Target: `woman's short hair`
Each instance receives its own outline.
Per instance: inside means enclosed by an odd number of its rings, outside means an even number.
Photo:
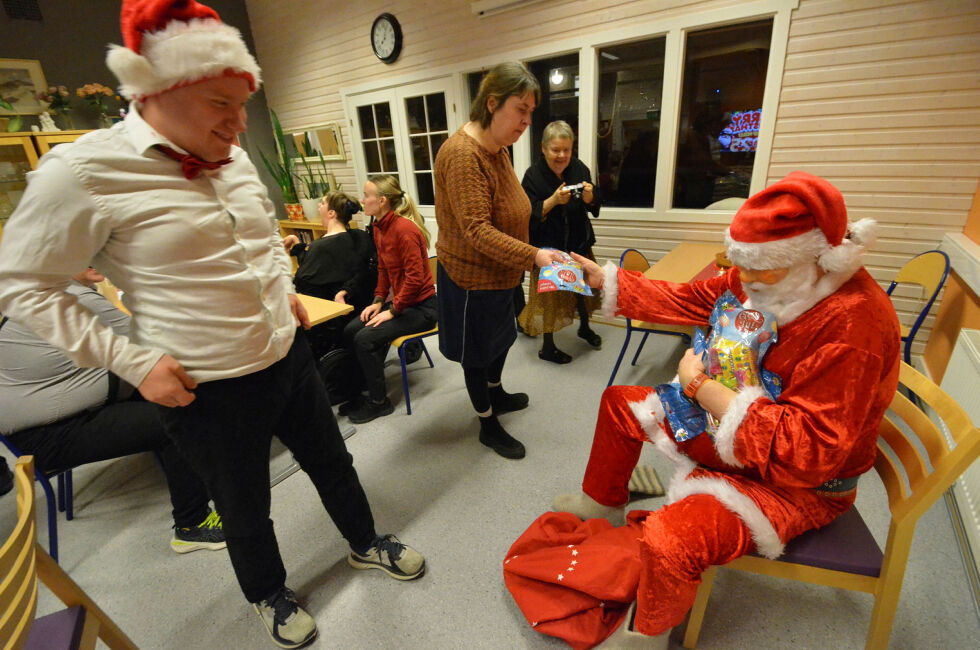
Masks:
[[[478,92],[471,105],[470,112],[470,120],[479,123],[481,127],[485,129],[491,124],[492,114],[487,105],[489,98],[494,97],[498,107],[505,103],[510,96],[523,96],[529,93],[533,93],[536,104],[541,102],[541,90],[538,81],[522,62],[505,62],[495,66],[488,71],[481,81]]]
[[[573,142],[575,138],[573,129],[568,123],[562,120],[557,120],[550,123],[544,128],[542,136],[541,144],[546,145],[554,139],[567,139]]]

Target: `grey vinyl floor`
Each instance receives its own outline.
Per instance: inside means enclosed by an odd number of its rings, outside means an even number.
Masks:
[[[312,648],[366,649],[563,648],[565,643],[536,633],[525,621],[504,586],[501,569],[506,550],[536,517],[549,509],[554,494],[578,490],[588,453],[599,399],[625,335],[623,328],[595,325],[605,342],[601,351],[593,351],[569,328],[557,334],[558,344],[575,358],[569,365],[557,366],[537,359],[539,341],[521,336],[510,354],[503,379],[506,389],[530,393],[530,409],[502,416],[505,426],[528,447],[525,460],[503,460],[477,442],[478,426],[464,390],[461,369],[432,350],[436,368],[428,369],[423,360],[409,368],[413,414],[406,415],[393,353],[387,369],[395,414],[361,426],[347,442],[372,505],[379,532],[393,532],[427,556],[427,573],[418,581],[401,583],[376,572],[354,571],[345,563],[346,544],[332,525],[305,475],[298,472],[273,488],[272,513],[291,586],[318,623],[320,634]],[[142,648],[273,648],[254,612],[241,596],[225,552],[198,551],[181,557],[169,550],[169,504],[162,475],[148,454],[81,467],[75,471],[76,519],[59,521],[62,566]],[[862,648],[872,603],[871,596],[721,570],[713,592],[699,646],[703,650],[765,648]],[[980,647],[980,626],[945,504],[941,501],[920,520],[889,647],[908,650]],[[650,385],[671,378],[682,350],[677,338],[651,336],[636,368],[626,360],[617,383]],[[881,541],[888,532],[884,491],[873,473],[862,479],[858,506]],[[9,531],[14,515],[14,498],[0,498],[0,531]],[[671,468],[650,448],[640,462],[654,466],[665,481]],[[54,611],[59,603],[42,588],[39,612]],[[38,510],[41,543],[47,544],[43,497]],[[288,454],[280,452],[271,460],[275,469],[289,463]],[[637,508],[656,509],[663,499],[636,501]],[[671,647],[680,648],[680,629],[675,630]]]

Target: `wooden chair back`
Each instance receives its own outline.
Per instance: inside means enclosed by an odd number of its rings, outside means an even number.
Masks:
[[[753,555],[742,557],[723,567],[874,594],[874,602],[865,648],[887,648],[916,525],[921,516],[980,455],[980,431],[961,407],[937,385],[907,364],[901,363],[900,385],[917,396],[926,406],[924,411],[898,390],[879,428],[878,455],[874,466],[882,481],[888,496],[891,521],[879,572],[871,576],[787,561],[786,557],[770,560]],[[684,637],[684,648],[695,648],[716,570],[713,566],[704,576]],[[799,538],[811,544],[832,527],[808,532]],[[837,547],[842,555],[855,549]],[[853,509],[841,517],[857,515]],[[943,432],[943,428],[949,432],[950,441]]]
[[[650,263],[642,253],[635,249],[626,249],[622,254],[620,260],[620,267],[626,270],[643,272],[650,268]]]
[[[0,549],[0,639],[4,643],[3,650],[18,650],[28,643],[35,647],[52,648],[48,642],[31,635],[35,622],[37,602],[37,583],[39,578],[51,592],[69,608],[78,607],[84,609],[84,621],[77,637],[72,639],[72,648],[95,648],[97,637],[113,650],[136,650],[137,646],[118,627],[36,542],[33,456],[20,456],[14,470],[17,493],[17,522],[11,535]],[[37,621],[36,631],[44,628],[43,618]],[[48,617],[59,616],[57,612]]]

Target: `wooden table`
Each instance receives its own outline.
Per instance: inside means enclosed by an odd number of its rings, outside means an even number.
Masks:
[[[707,267],[713,264],[717,254],[724,251],[724,245],[687,242],[683,242],[669,252],[643,274],[652,279],[681,283],[691,281],[695,279],[706,279],[700,276],[710,277],[711,272]],[[692,331],[691,326],[648,323],[642,322],[633,322],[633,328],[656,329],[662,331],[682,332],[689,335]]]
[[[303,294],[296,294],[300,301],[306,310],[312,327],[353,311],[353,306],[349,304],[344,304]],[[300,469],[294,458],[286,467],[273,475],[269,485],[274,486]],[[354,426],[349,424],[340,430],[344,439],[351,437],[356,431]]]
[[[349,313],[353,310],[353,306],[349,304],[344,304],[303,294],[296,294],[301,303],[305,308],[310,319],[311,326],[317,325],[335,318]]]

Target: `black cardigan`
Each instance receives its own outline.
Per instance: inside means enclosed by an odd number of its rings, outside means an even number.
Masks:
[[[377,279],[375,247],[371,234],[365,230],[352,229],[345,233],[340,233],[323,237],[314,241],[310,245],[296,244],[289,252],[298,258],[299,267],[293,280],[298,292],[330,300],[342,289],[348,292],[347,302],[359,310],[371,303]]]
[[[596,241],[588,214],[598,218],[601,201],[598,187],[593,188],[593,203],[587,206],[582,199],[572,198],[567,204],[556,206],[542,218],[542,204],[563,182],[568,186],[583,182],[591,182],[590,172],[583,162],[573,156],[560,179],[550,168],[542,155],[525,173],[522,185],[532,204],[532,211],[529,227],[531,244],[538,247],[552,247],[560,250],[586,254]]]

